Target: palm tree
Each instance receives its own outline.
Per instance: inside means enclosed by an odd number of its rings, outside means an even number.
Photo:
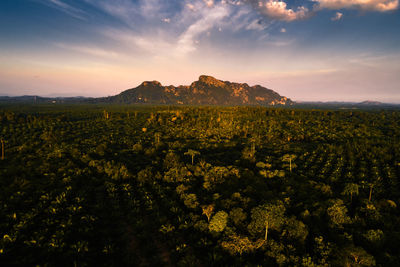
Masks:
[[[364,186],[369,188],[369,196],[368,201],[371,202],[372,198],[373,188],[378,185],[379,185],[380,181],[381,181],[381,177],[377,178],[375,181],[369,182],[363,182],[363,184]]]
[[[212,204],[210,205],[208,205],[202,206],[202,209],[203,213],[202,214],[207,216],[208,221],[210,221],[211,216],[214,210],[214,205]]]
[[[292,159],[293,161],[296,157],[296,155],[290,154],[292,155],[286,154],[282,157],[282,160],[285,162],[289,162],[290,173],[291,171],[292,173]]]
[[[105,110],[103,111],[104,117],[107,121],[108,120],[110,116],[109,117],[109,113]]]
[[[154,134],[156,144],[159,144],[160,142],[161,133],[157,132],[156,134],[155,132],[155,136]]]
[[[4,153],[5,155],[4,150],[4,141],[5,140],[1,139],[2,149],[2,154],[1,159],[4,160]]]
[[[194,162],[194,158],[196,155],[200,155],[200,152],[190,149],[188,151],[184,153],[184,155],[188,155],[191,156],[192,166]]]
[[[346,184],[344,189],[342,193],[344,195],[350,195],[351,201],[352,203],[352,198],[353,194],[354,194],[358,195],[359,193],[359,185],[354,183],[349,183],[347,184]]]

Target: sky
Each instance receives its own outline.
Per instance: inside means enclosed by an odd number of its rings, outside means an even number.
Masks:
[[[399,0],[164,0],[0,0],[0,95],[83,96],[109,96],[137,86],[144,80],[156,80],[165,85],[188,85],[202,75],[210,75],[219,79],[264,86],[296,101],[360,101],[369,100],[393,103],[400,103],[400,23]]]

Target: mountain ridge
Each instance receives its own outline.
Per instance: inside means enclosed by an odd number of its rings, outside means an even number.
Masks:
[[[239,83],[227,81],[223,81],[207,75],[201,75],[198,80],[193,82],[189,85],[185,85],[173,86],[175,85],[163,86],[159,81],[144,81],[138,86],[124,91],[117,95],[99,99],[102,101],[110,103],[131,104],[143,103],[154,104],[173,104],[196,105],[293,105],[294,102],[288,98],[280,95],[276,92],[272,90],[259,85],[250,86],[246,83]]]
[[[207,75],[201,75],[198,80],[193,82],[189,85],[182,85],[176,86],[172,85],[164,86],[158,81],[144,81],[137,87],[125,90],[116,95],[106,97],[60,96],[56,97],[32,95],[14,96],[0,96],[0,103],[49,103],[54,104],[58,103],[97,104],[156,104],[185,105],[207,105],[238,106],[242,105],[263,106],[274,106],[278,105],[283,106],[327,108],[340,109],[344,108],[377,109],[381,108],[386,109],[396,109],[400,108],[400,104],[392,103],[386,103],[370,100],[359,102],[333,101],[326,102],[318,101],[297,101],[295,102],[288,98],[280,95],[276,92],[272,90],[259,85],[250,86],[246,83],[238,83],[227,81],[223,81]]]

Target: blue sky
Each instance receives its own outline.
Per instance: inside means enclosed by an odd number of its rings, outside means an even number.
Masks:
[[[0,95],[19,95],[30,94],[60,96],[103,96],[116,94],[128,88],[135,87],[144,80],[157,80],[166,85],[189,84],[203,74],[211,75],[219,79],[263,85],[297,101],[355,101],[372,100],[400,103],[400,17],[398,0],[245,0],[27,0],[1,0],[0,5]]]

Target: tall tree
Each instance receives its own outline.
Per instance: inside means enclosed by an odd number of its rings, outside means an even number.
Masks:
[[[296,167],[294,166],[292,166],[292,162],[296,157],[296,155],[292,154],[285,154],[282,158],[282,159],[284,162],[288,162],[289,164],[289,169],[291,173],[292,171],[292,167]]]
[[[350,195],[350,201],[352,202],[353,193],[354,194],[359,195],[359,185],[354,183],[347,183],[344,188],[343,192],[341,193],[344,195]]]
[[[252,221],[248,226],[248,230],[251,234],[256,235],[261,232],[264,232],[264,240],[267,241],[268,237],[268,233],[269,229],[279,230],[284,222],[284,218],[285,208],[283,203],[279,202],[276,204],[268,204],[256,207],[251,210],[251,215]]]
[[[1,159],[4,160],[5,156],[5,143],[3,139],[1,139],[2,150],[1,155]]]
[[[184,153],[184,155],[188,155],[192,157],[191,158],[192,166],[194,163],[194,158],[196,155],[200,155],[200,152],[199,152],[195,150],[189,149],[188,151]]]

